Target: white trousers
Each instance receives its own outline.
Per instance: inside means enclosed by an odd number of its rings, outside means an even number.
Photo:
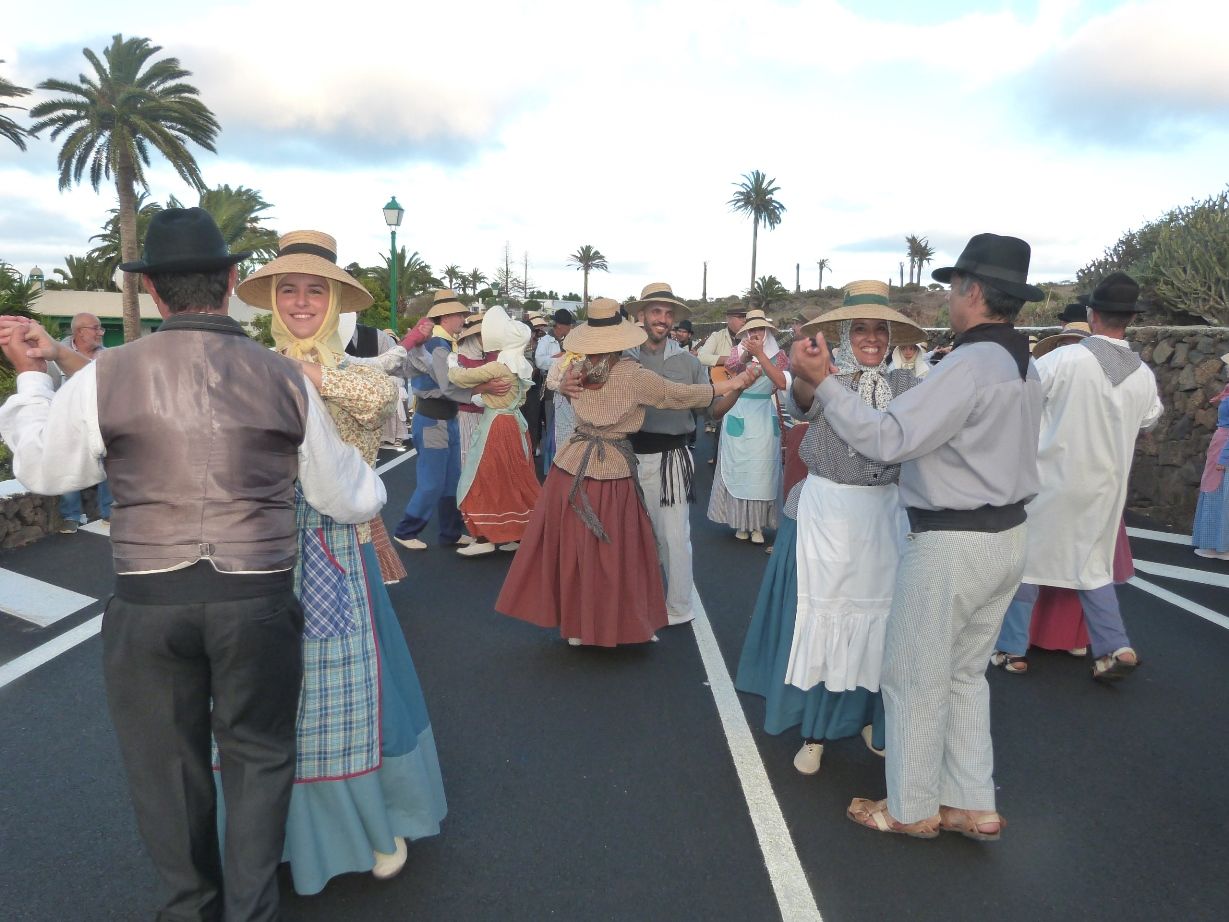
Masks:
[[[913,823],[936,815],[940,805],[979,811],[995,811],[989,691],[985,673],[1003,618],[1024,570],[1027,525],[1021,525],[1001,533],[933,531],[908,535],[899,567],[887,627],[881,688],[887,718],[887,784],[889,813],[901,823]]]
[[[692,609],[693,577],[692,550],[690,535],[690,505],[684,497],[676,497],[676,502],[670,506],[661,506],[662,474],[662,461],[666,453],[638,454],[638,477],[644,497],[646,507],[654,532],[665,583],[667,612],[670,624],[681,624],[692,620],[694,616]],[[681,471],[675,471],[676,483],[682,484]]]

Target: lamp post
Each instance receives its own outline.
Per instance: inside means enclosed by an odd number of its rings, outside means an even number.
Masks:
[[[383,209],[384,216],[390,231],[390,260],[389,269],[390,291],[390,327],[394,332],[398,332],[397,319],[397,267],[396,228],[400,225],[404,215],[404,210],[393,196]]]

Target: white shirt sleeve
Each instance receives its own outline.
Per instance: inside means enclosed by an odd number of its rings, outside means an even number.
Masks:
[[[554,336],[546,335],[538,342],[535,352],[535,365],[540,371],[548,373],[557,360],[556,354],[562,350],[559,342]]]
[[[0,409],[0,436],[12,451],[14,476],[27,490],[38,495],[54,496],[92,486],[106,479],[102,461],[105,451],[98,422],[95,366],[91,363],[69,378],[57,393],[53,390],[52,379],[43,372],[24,372],[17,376],[17,391]]]
[[[342,441],[330,416],[314,387],[307,382],[308,408],[304,440],[299,449],[299,479],[306,501],[318,511],[344,524],[359,524],[373,519],[387,500],[383,481],[364,460],[358,450]]]

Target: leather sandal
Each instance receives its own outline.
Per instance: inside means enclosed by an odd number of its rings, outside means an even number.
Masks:
[[[956,832],[968,838],[980,841],[996,841],[1000,839],[1002,830],[1006,828],[1007,822],[998,812],[977,813],[973,811],[941,806],[939,815],[941,829],[946,832]],[[997,822],[999,828],[991,833],[983,831],[979,827]]]
[[[853,798],[847,811],[847,818],[861,826],[880,832],[901,834],[917,838],[930,839],[938,837],[940,830],[940,816],[938,815],[913,823],[903,824],[892,818],[888,811],[886,799],[877,801],[861,798]]]
[[[1018,656],[995,650],[992,655],[990,661],[992,665],[1012,674],[1025,674],[1028,670],[1028,661],[1026,656]]]
[[[1133,649],[1129,647],[1122,647],[1107,655],[1097,658],[1094,662],[1092,669],[1092,677],[1099,682],[1113,682],[1121,680],[1132,673],[1139,664],[1138,657]],[[1132,660],[1124,660],[1121,655],[1131,653]]]

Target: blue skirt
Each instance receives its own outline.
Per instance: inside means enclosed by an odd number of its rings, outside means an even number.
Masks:
[[[283,857],[289,862],[295,891],[306,896],[320,892],[332,877],[349,872],[369,872],[374,866],[374,852],[394,853],[396,836],[410,840],[437,835],[447,809],[435,743],[420,683],[404,636],[382,580],[373,544],[362,544],[360,549],[365,570],[380,663],[381,717],[381,764],[376,770],[339,780],[296,782],[291,795]],[[219,775],[215,774],[219,799],[219,829],[224,829],[225,819]]]
[[[872,725],[874,746],[881,749],[885,746],[884,711],[881,693],[859,688],[851,691],[829,692],[822,683],[807,691],[784,683],[793,637],[797,604],[796,521],[786,516],[782,516],[740,657],[735,683],[737,690],[765,697],[765,732],[775,735],[795,726],[800,726],[801,736],[806,739],[831,740],[858,736],[865,725]]]
[[[1223,551],[1229,550],[1229,474],[1222,479],[1220,488],[1213,492],[1200,492],[1193,528],[1192,546],[1196,548]]]

